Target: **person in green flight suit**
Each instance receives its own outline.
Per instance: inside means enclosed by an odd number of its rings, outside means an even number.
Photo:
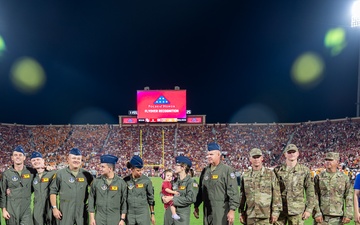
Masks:
[[[119,159],[116,156],[107,154],[109,155],[102,155],[100,158],[100,168],[101,176],[97,178],[92,182],[90,191],[89,200],[90,225],[124,225],[127,208],[126,202],[127,196],[127,188],[126,184],[123,179],[118,176],[114,173],[115,169],[115,165]]]
[[[49,171],[45,169],[45,165],[44,160],[40,152],[35,151],[31,155],[31,162],[32,166],[37,172],[34,178],[32,186],[33,186],[34,194],[33,218],[34,225],[49,225],[56,224],[52,214],[52,211],[50,206],[49,197],[50,185],[52,178],[56,171],[55,170]]]
[[[68,167],[59,170],[55,173],[50,186],[50,201],[53,215],[56,219],[58,225],[88,225],[87,201],[88,199],[88,188],[94,178],[90,173],[81,167],[82,163],[82,156],[80,150],[76,148],[70,150],[68,158]],[[57,195],[59,195],[59,206],[57,203]]]
[[[25,159],[26,159],[25,152],[22,146],[17,146],[13,152],[11,158],[13,162],[13,166],[5,171],[3,174],[2,180],[0,202],[0,206],[2,209],[2,214],[6,221],[6,224],[11,225],[33,225],[33,220],[31,214],[31,207],[30,209],[32,190],[32,183],[35,172],[32,168],[29,168],[24,165]]]
[[[154,189],[151,180],[146,176],[142,174],[143,170],[143,161],[138,155],[134,155],[128,163],[127,166],[131,170],[131,174],[125,177],[124,180],[126,182],[128,190],[127,202],[127,206],[126,225],[149,225],[150,223],[155,224],[155,216],[154,207],[155,203],[154,198]]]
[[[208,150],[207,157],[209,164],[202,171],[199,182],[199,190],[196,201],[194,205],[194,216],[199,219],[199,206],[203,201],[203,211],[204,215],[203,220],[203,225],[226,225],[234,223],[235,211],[239,208],[240,200],[239,191],[234,169],[227,165],[221,162],[221,155],[220,146],[216,143],[213,142],[208,144]]]
[[[190,219],[191,205],[196,201],[196,197],[198,192],[198,185],[196,181],[191,177],[193,176],[188,174],[193,172],[191,171],[192,162],[188,157],[184,156],[179,156],[174,160],[176,161],[175,172],[177,176],[173,183],[173,190],[179,192],[179,195],[169,196],[162,196],[163,203],[166,203],[172,200],[173,204],[176,208],[176,212],[181,218],[178,220],[173,219],[170,207],[167,208],[164,215],[164,225],[190,225]]]

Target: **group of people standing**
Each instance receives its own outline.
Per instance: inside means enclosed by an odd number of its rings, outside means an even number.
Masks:
[[[221,161],[222,156],[220,146],[214,142],[208,144],[207,158],[209,163],[201,172],[199,183],[192,177],[192,162],[187,156],[179,156],[175,158],[175,180],[169,178],[172,174],[164,174],[167,178],[160,196],[165,208],[163,225],[190,225],[191,205],[194,205],[194,217],[199,218],[199,207],[203,203],[203,225],[230,225],[234,223],[236,211],[239,211],[241,223],[249,225],[255,224],[300,225],[312,215],[315,224],[347,224],[353,219],[360,225],[359,201],[360,193],[360,177],[355,182],[355,191],[346,175],[338,171],[339,153],[327,152],[325,158],[325,170],[312,179],[309,168],[297,162],[300,150],[293,144],[289,144],[284,151],[286,161],[272,170],[263,166],[263,152],[257,148],[251,149],[249,156],[251,168],[242,175],[239,189],[235,170]],[[26,158],[24,149],[20,146],[14,149],[11,158],[14,166],[3,172],[1,182],[0,208],[7,224],[14,225],[118,225],[155,225],[154,190],[151,180],[143,174],[143,160],[137,155],[133,156],[128,163],[131,173],[122,179],[114,172],[118,157],[106,154],[100,157],[100,176],[95,178],[87,171],[81,167],[82,163],[81,151],[76,148],[71,149],[67,158],[68,167],[58,170],[46,167],[41,153],[35,151],[30,155],[32,167],[26,167],[24,163]],[[33,214],[30,207],[32,191],[34,195],[34,203]]]

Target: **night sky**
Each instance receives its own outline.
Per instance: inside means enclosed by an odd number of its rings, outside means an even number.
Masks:
[[[272,122],[285,123],[356,117],[360,29],[350,27],[352,1],[345,0],[263,1],[176,0],[158,1],[126,0],[80,1],[0,0],[0,34],[3,41],[0,60],[0,122],[24,124],[87,124],[118,123],[118,115],[127,115],[128,110],[136,110],[136,91],[148,86],[152,89],[174,89],[174,85],[187,90],[187,107],[196,115],[206,115],[207,123],[233,123]],[[45,78],[41,84],[30,89],[18,86],[13,78],[15,65],[25,59],[30,59],[42,68]],[[321,68],[315,79],[301,84],[292,78],[294,63],[305,54],[315,57]],[[324,40],[331,31],[336,31],[330,39],[330,44]],[[302,67],[308,73],[312,73],[311,67],[306,64]]]

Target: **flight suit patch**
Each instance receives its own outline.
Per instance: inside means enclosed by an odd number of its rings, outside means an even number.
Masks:
[[[219,176],[215,174],[213,175],[212,175],[211,179],[213,180],[217,180]]]
[[[77,181],[80,182],[84,182],[86,180],[83,178],[77,178]]]
[[[193,183],[193,187],[198,188],[198,184],[197,183]]]
[[[11,180],[12,178],[12,181],[18,181],[19,178],[16,176],[12,176]]]
[[[186,188],[186,186],[181,186],[180,185],[179,190],[185,190]]]
[[[104,183],[101,187],[102,190],[107,190],[107,185],[105,184]]]
[[[110,185],[109,190],[113,191],[117,191],[118,190],[118,186],[111,186]]]
[[[136,184],[136,188],[143,188],[144,186],[144,184]]]
[[[230,174],[231,179],[235,179],[235,174],[233,173]]]
[[[22,178],[27,179],[31,178],[30,177],[30,174],[24,174],[23,173]]]
[[[38,184],[38,180],[36,179],[34,179],[33,183],[34,185]]]
[[[72,177],[70,177],[69,180],[70,183],[74,183],[75,181],[76,180]]]
[[[41,181],[42,183],[49,182],[49,178],[42,178]]]

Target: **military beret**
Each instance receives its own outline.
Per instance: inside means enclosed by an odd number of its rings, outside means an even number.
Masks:
[[[220,150],[220,147],[217,143],[213,142],[211,143],[209,143],[208,146],[208,151],[217,150],[221,151]]]
[[[39,152],[35,151],[33,152],[32,153],[30,159],[37,158],[42,158],[42,154]]]
[[[140,169],[143,168],[143,160],[137,155],[135,155],[131,158],[130,163],[133,167],[140,168]]]
[[[118,157],[114,156],[115,155],[105,154],[107,155],[102,155],[100,158],[101,163],[105,163],[116,164],[118,160]]]
[[[22,146],[20,145],[18,146],[16,146],[14,150],[14,151],[19,152],[25,155],[25,152]]]
[[[298,151],[298,150],[297,146],[293,144],[290,144],[286,146],[286,152],[289,152],[287,151],[293,150]]]
[[[72,148],[69,153],[70,154],[80,156],[81,154],[80,150],[77,148]]]
[[[257,148],[253,148],[253,150],[252,148],[249,154],[250,154],[250,157],[257,156],[262,156],[262,151],[261,150]]]
[[[177,156],[175,160],[176,160],[176,163],[184,163],[190,167],[192,166],[192,162],[191,161],[188,157],[184,156]]]
[[[327,152],[329,153],[326,153],[325,159],[328,160],[339,160],[339,153],[331,152]]]

